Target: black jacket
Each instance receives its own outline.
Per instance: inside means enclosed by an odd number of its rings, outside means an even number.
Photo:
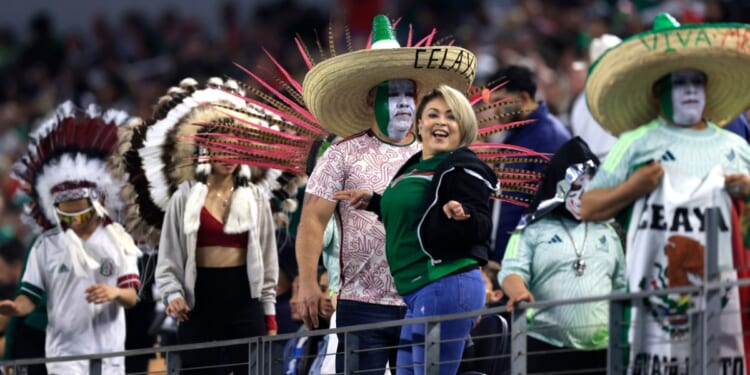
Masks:
[[[469,257],[476,259],[482,265],[487,262],[492,225],[489,195],[492,191],[498,188],[498,180],[493,171],[468,148],[462,148],[455,151],[437,167],[426,196],[428,206],[418,226],[418,236],[423,251],[431,257],[434,265],[446,261]],[[462,204],[464,211],[472,217],[463,221],[448,219],[442,209],[443,205],[452,199]],[[422,155],[420,151],[411,157],[396,173],[394,180],[403,174],[405,169],[419,161]],[[367,209],[380,215],[380,195],[375,193]]]

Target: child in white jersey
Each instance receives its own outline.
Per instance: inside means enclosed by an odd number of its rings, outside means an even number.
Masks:
[[[117,143],[117,125],[122,124],[127,117],[118,112],[99,113],[92,107],[85,118],[74,111],[72,104],[66,103],[59,108],[56,117],[34,134],[29,152],[14,168],[15,177],[26,183],[27,192],[34,200],[29,208],[31,215],[45,230],[33,244],[21,283],[20,294],[13,300],[0,301],[0,314],[23,317],[31,312],[42,295],[46,293],[49,322],[46,331],[46,357],[55,357],[124,351],[125,320],[123,307],[133,307],[137,301],[136,289],[140,284],[136,260],[140,252],[129,235],[109,217],[107,212],[119,209],[117,195],[120,185],[110,174],[106,166],[106,157],[112,153]],[[47,369],[50,374],[88,374],[89,365],[86,361],[48,362]],[[125,374],[123,358],[108,358],[103,360],[102,374]]]

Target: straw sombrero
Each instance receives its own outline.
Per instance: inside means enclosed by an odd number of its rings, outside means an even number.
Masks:
[[[476,59],[473,53],[463,48],[450,46],[412,47],[400,47],[387,18],[381,15],[373,19],[373,43],[371,48],[335,56],[317,64],[306,75],[303,82],[304,100],[307,108],[318,120],[325,129],[339,136],[346,137],[370,128],[375,120],[367,101],[367,95],[372,88],[383,81],[398,79],[410,79],[416,83],[417,93],[417,101],[423,94],[444,83],[464,92],[469,89],[476,73]]]
[[[654,29],[631,37],[602,55],[592,66],[586,84],[586,97],[589,109],[596,120],[615,136],[653,120],[658,114],[658,101],[653,98],[652,87],[656,81],[675,70],[692,69],[704,72],[707,77],[705,118],[722,126],[750,107],[750,96],[746,93],[750,84],[750,24],[694,24],[681,26],[669,15],[661,14],[654,20]]]

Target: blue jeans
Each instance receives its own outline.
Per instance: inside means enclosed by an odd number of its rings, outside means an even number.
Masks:
[[[469,271],[451,275],[435,281],[403,297],[407,305],[407,311],[405,319],[441,315],[481,310],[484,306],[485,294],[485,286],[479,269],[474,269]],[[440,374],[456,374],[462,357],[465,344],[465,339],[469,337],[475,318],[460,319],[440,322]],[[403,325],[397,360],[397,375],[416,374],[424,374],[425,356],[424,340],[425,336],[425,325],[421,324]],[[450,361],[455,363],[445,363]]]
[[[386,367],[386,363],[390,360],[390,366],[394,366],[396,362],[396,346],[399,342],[400,327],[387,328],[355,332],[348,334],[350,341],[354,337],[358,342],[358,362],[357,370],[374,370],[369,372],[358,372],[356,373],[382,375]],[[403,319],[406,309],[402,306],[393,306],[365,303],[347,300],[339,300],[337,304],[337,316],[336,321],[337,327],[341,327],[380,322],[386,322]],[[336,366],[337,373],[345,373],[344,355],[337,355]],[[340,354],[345,351],[345,338],[343,333],[338,334],[339,345],[337,350]],[[359,351],[365,349],[381,349],[379,350],[367,350],[363,352]]]

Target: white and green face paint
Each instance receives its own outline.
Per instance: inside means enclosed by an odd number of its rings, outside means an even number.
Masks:
[[[416,91],[414,82],[410,80],[398,80],[385,81],[377,86],[374,103],[374,108],[375,116],[378,127],[382,133],[392,140],[396,141],[400,141],[404,139],[408,133],[413,123],[415,110],[415,95]]]
[[[706,79],[704,74],[695,70],[679,70],[662,79],[659,97],[663,113],[671,122],[678,126],[689,127],[699,123],[702,119],[705,106],[706,97],[705,93]]]

